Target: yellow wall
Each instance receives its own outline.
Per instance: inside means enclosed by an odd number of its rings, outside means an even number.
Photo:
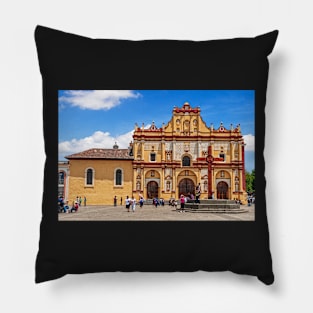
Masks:
[[[124,205],[126,196],[132,197],[132,160],[87,160],[79,159],[77,160],[70,160],[70,169],[69,192],[68,200],[70,205],[78,196],[84,197],[85,195],[87,199],[87,205],[112,205],[114,196],[116,195],[118,200],[118,206],[120,203],[120,198],[123,197],[123,205]],[[93,186],[86,186],[85,181],[85,172],[87,168],[94,168],[94,182]],[[123,173],[123,177],[122,186],[114,186],[114,173],[116,168],[122,169]]]

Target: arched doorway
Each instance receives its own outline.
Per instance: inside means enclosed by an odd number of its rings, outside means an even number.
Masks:
[[[188,196],[190,194],[194,194],[195,188],[194,182],[191,179],[185,178],[181,180],[178,187],[179,189],[179,197],[182,194],[186,196]]]
[[[147,197],[148,199],[152,199],[158,197],[158,186],[157,182],[153,181],[149,181],[151,182],[148,182],[147,187]]]
[[[226,182],[222,181],[217,184],[217,199],[228,199],[228,184]]]

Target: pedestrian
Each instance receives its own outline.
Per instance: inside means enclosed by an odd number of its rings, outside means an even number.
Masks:
[[[68,202],[67,200],[66,203],[64,207],[64,213],[69,213],[69,209],[70,211],[69,207]]]
[[[117,206],[117,198],[118,197],[114,196],[114,206]]]
[[[136,201],[135,196],[132,200],[132,211],[135,212],[136,208]]]
[[[183,194],[182,194],[180,198],[180,206],[181,204],[180,209],[180,213],[183,213],[184,211],[185,202],[185,198]]]
[[[79,205],[77,201],[75,201],[75,202],[71,209],[71,213],[76,212],[78,211]]]
[[[84,206],[86,206],[86,200],[87,202],[86,196],[84,196]]]
[[[139,204],[140,204],[140,208],[144,207],[143,206],[143,201],[144,203],[143,197],[140,197]]]
[[[130,210],[130,200],[128,196],[126,196],[125,205],[126,203],[126,208],[129,213]]]
[[[60,196],[58,199],[58,212],[63,212],[64,208],[64,200],[63,196]]]
[[[200,182],[196,188],[195,192],[196,196],[196,200],[195,203],[200,203],[200,200],[199,200],[201,193],[201,189]]]
[[[123,198],[121,196],[120,200],[120,204],[121,206],[123,202]]]

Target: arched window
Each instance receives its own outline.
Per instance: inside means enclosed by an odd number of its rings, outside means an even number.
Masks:
[[[182,160],[182,166],[190,166],[190,158],[188,156],[184,156]]]
[[[59,171],[59,175],[58,184],[60,185],[64,185],[64,180],[65,174],[62,170],[60,173]]]
[[[116,169],[115,174],[115,185],[117,186],[121,186],[122,184],[122,170],[120,169]]]
[[[92,186],[94,182],[94,170],[92,168],[88,168],[85,173],[86,183],[86,185]]]

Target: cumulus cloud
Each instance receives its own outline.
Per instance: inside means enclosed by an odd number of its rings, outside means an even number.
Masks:
[[[130,131],[124,134],[122,134],[116,137],[112,137],[109,132],[96,131],[90,136],[84,138],[78,139],[73,139],[69,141],[64,141],[59,143],[59,157],[61,160],[64,156],[84,151],[93,148],[112,148],[116,141],[120,149],[121,148],[127,148],[132,140],[133,131]]]
[[[248,134],[243,136],[245,144],[246,144],[245,149],[245,151],[255,151],[255,136],[251,134]]]
[[[121,102],[121,100],[140,97],[140,94],[135,92],[131,90],[68,90],[64,91],[63,95],[59,97],[59,102],[62,107],[66,104],[83,109],[98,110],[108,110],[119,105]]]

